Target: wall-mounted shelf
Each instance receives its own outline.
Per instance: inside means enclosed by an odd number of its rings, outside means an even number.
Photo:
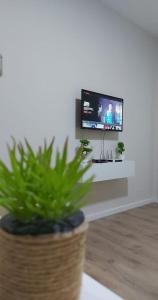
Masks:
[[[88,179],[91,175],[95,175],[94,182],[109,180],[131,177],[135,175],[135,162],[133,161],[125,161],[121,162],[117,162],[99,163],[94,163],[84,176],[83,179],[84,180]]]

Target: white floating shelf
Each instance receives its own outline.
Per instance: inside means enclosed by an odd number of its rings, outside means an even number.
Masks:
[[[133,161],[123,161],[121,162],[117,162],[99,163],[93,163],[92,167],[89,169],[83,177],[83,181],[84,180],[88,179],[91,175],[95,175],[94,182],[109,180],[117,179],[121,178],[125,178],[135,176],[135,162]]]

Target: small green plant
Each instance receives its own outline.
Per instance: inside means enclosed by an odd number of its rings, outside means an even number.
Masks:
[[[89,140],[85,139],[81,139],[80,141],[81,145],[82,153],[83,158],[86,158],[88,154],[92,152],[92,148],[89,146],[90,142]]]
[[[0,162],[0,205],[8,210],[11,214],[15,216],[17,220],[30,222],[35,218],[56,221],[60,219],[63,219],[76,212],[85,205],[85,200],[83,200],[83,196],[87,193],[92,183],[93,177],[90,178],[81,184],[80,181],[85,172],[90,168],[90,163],[83,167],[81,163],[83,159],[81,155],[82,148],[79,148],[70,162],[67,162],[68,140],[66,140],[62,153],[57,150],[54,166],[52,167],[53,148],[54,140],[48,145],[45,141],[43,146],[38,148],[36,153],[26,139],[24,146],[21,142],[17,143],[13,138],[13,145],[8,147],[8,151],[10,162],[10,167],[9,169],[1,159]]]
[[[123,155],[121,154],[125,151],[125,147],[123,142],[118,142],[116,149],[116,152],[121,155]]]

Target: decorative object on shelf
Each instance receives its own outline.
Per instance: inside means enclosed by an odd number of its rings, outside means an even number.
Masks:
[[[80,141],[82,152],[82,156],[85,160],[87,158],[88,154],[90,154],[92,151],[92,147],[90,145],[90,141],[86,139],[81,139]]]
[[[82,180],[82,184],[78,184],[83,176],[92,164],[82,165],[83,158],[81,154],[82,150],[81,147],[77,150],[72,161],[67,162],[68,144],[68,140],[66,140],[62,154],[57,150],[55,163],[52,167],[53,141],[48,146],[45,140],[44,146],[38,148],[36,153],[25,139],[25,145],[18,143],[13,139],[13,146],[8,146],[8,151],[10,162],[10,168],[7,167],[1,159],[0,162],[0,205],[8,210],[9,213],[0,220],[0,300],[8,300],[24,299],[41,300],[45,299],[50,300],[78,300],[80,292],[81,278],[83,269],[87,224],[84,220],[84,216],[80,208],[85,205],[85,198],[83,201],[83,196],[88,192],[94,176],[88,176],[87,180]]]
[[[123,153],[125,152],[125,147],[123,142],[118,142],[116,149],[116,152],[118,159],[124,160],[125,157]]]
[[[1,54],[0,55],[0,76],[4,75],[3,74],[3,58]]]

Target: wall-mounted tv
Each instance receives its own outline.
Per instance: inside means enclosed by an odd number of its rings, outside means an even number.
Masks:
[[[81,92],[81,128],[86,129],[96,129],[110,131],[123,131],[123,99],[111,96],[98,93],[82,89]]]

